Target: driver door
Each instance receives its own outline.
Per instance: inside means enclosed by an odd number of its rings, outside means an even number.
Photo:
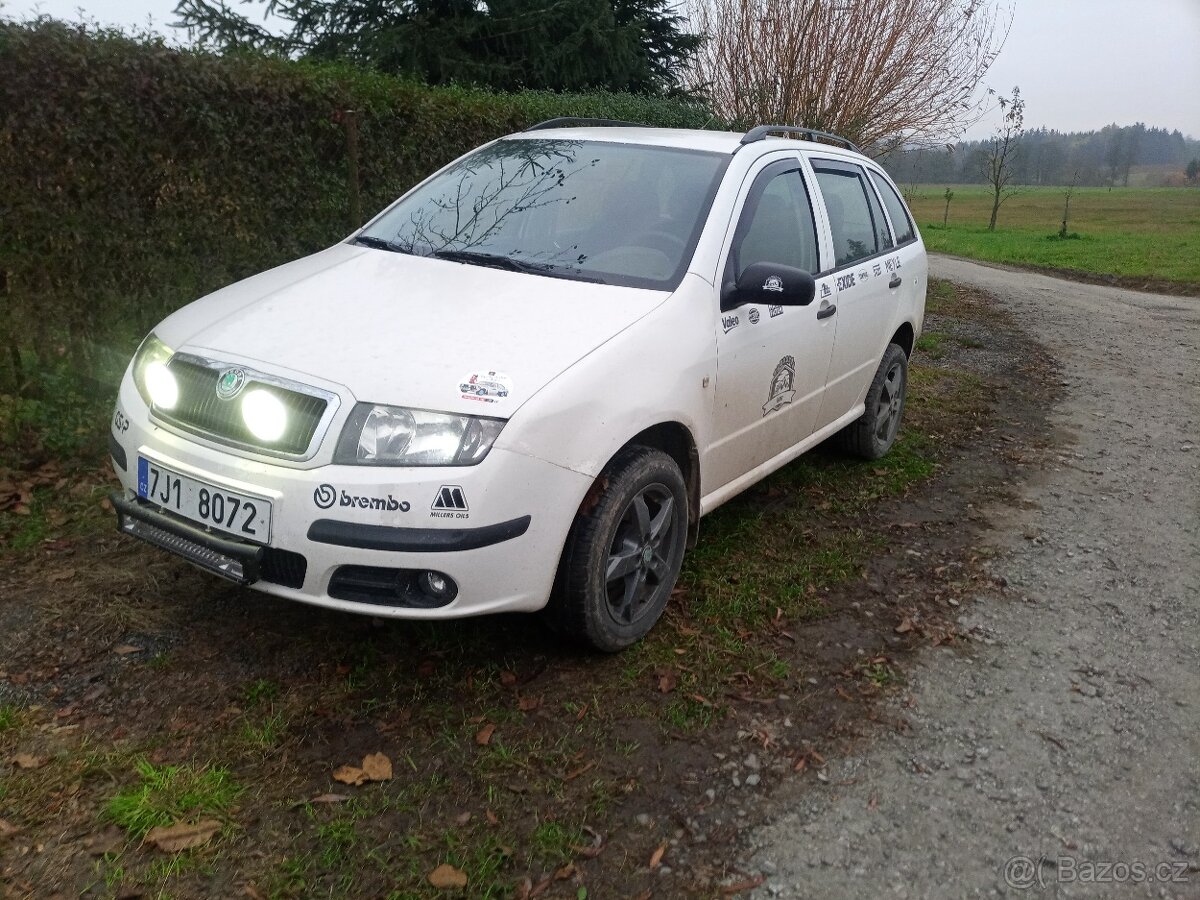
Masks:
[[[717,351],[716,398],[713,417],[713,442],[708,453],[704,481],[718,489],[780,456],[813,433],[824,394],[837,326],[832,304],[822,301],[822,279],[817,279],[817,300],[807,306],[744,305],[720,310],[715,326]],[[798,157],[769,162],[753,179],[743,195],[738,223],[725,253],[721,283],[732,283],[751,264],[762,262],[781,264],[814,273],[821,272],[818,234],[804,169]]]

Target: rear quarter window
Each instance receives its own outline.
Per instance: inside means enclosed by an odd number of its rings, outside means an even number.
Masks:
[[[896,243],[901,244],[915,239],[915,228],[906,206],[903,201],[888,181],[872,171],[871,176],[874,183],[877,188],[889,215],[896,237]]]

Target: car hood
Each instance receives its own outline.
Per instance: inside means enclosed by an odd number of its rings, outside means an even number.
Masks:
[[[173,314],[156,331],[169,346],[208,357],[345,386],[359,400],[431,409],[507,417],[550,380],[661,303],[668,293],[559,279],[342,244],[227,287]]]

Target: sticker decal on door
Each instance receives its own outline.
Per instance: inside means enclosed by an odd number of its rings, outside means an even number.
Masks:
[[[794,389],[795,369],[795,358],[789,355],[782,358],[775,368],[772,378],[768,402],[762,406],[764,417],[770,413],[778,410],[784,405],[791,403],[796,393]]]

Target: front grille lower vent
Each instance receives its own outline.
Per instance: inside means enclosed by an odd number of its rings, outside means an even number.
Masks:
[[[299,589],[303,588],[307,567],[307,560],[302,554],[277,548],[264,548],[259,576],[264,580],[290,588]]]
[[[288,389],[279,385],[258,380],[249,372],[244,388],[231,400],[220,399],[216,390],[218,381],[227,367],[218,368],[178,353],[167,365],[178,383],[179,396],[175,407],[168,411],[155,406],[154,412],[156,416],[187,431],[220,441],[267,452],[300,457],[307,453],[328,406],[328,400],[323,397]],[[287,411],[287,426],[281,438],[268,444],[255,437],[246,426],[242,416],[241,400],[250,391],[256,389],[268,391],[280,400]]]

